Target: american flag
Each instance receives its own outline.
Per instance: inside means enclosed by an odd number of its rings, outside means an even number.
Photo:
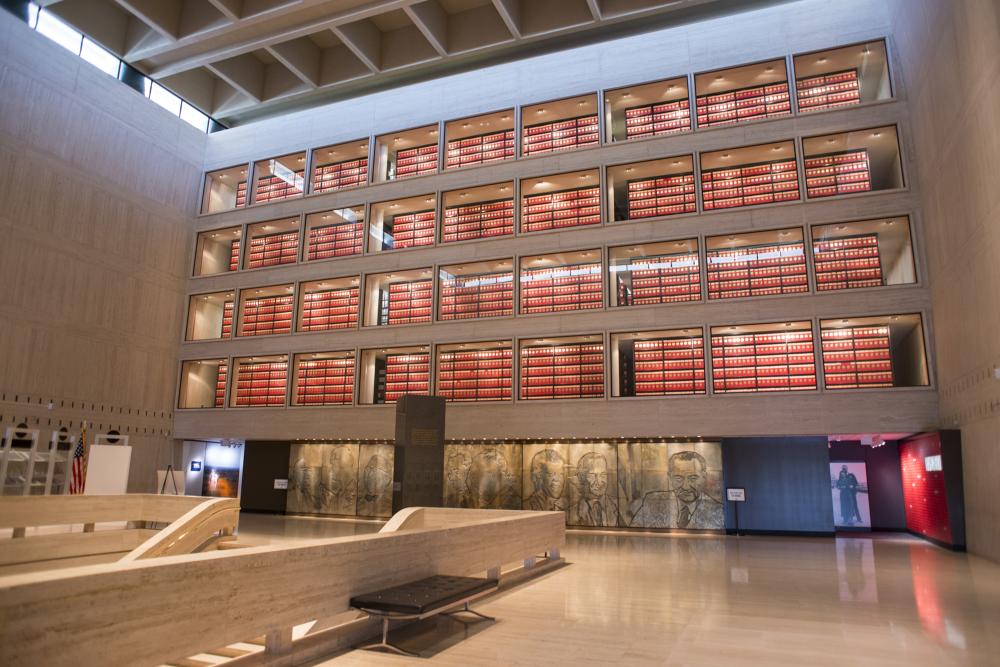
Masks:
[[[86,426],[84,426],[75,448],[72,463],[72,476],[69,491],[70,494],[82,494],[84,490],[86,470]]]

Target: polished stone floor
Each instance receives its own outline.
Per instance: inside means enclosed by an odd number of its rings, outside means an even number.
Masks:
[[[467,626],[448,618],[424,621],[393,633],[393,641],[422,655],[417,659],[358,650],[340,654],[312,664],[325,666],[425,664],[458,665],[800,665],[842,667],[846,665],[1000,665],[1000,565],[973,556],[952,553],[915,538],[898,535],[827,538],[723,537],[622,534],[570,531],[564,553],[568,565],[531,582],[482,601],[477,608],[499,619]],[[295,541],[378,530],[379,524],[317,519],[248,516],[242,521],[240,539],[257,543]]]

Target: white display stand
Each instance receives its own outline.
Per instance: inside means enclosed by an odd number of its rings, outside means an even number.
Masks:
[[[126,494],[129,475],[131,452],[131,447],[126,445],[102,445],[94,444],[89,447],[89,457],[85,487],[85,495]]]

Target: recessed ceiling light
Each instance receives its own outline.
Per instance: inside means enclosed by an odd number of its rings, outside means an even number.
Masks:
[[[625,173],[630,173],[634,172],[634,168],[630,167],[629,167],[625,169]]]
[[[715,80],[720,81],[718,80],[723,80],[724,76],[720,74],[715,76]]]
[[[730,157],[730,154],[726,153],[721,155],[722,158],[727,159]]]
[[[879,132],[873,132],[872,135],[873,138],[877,138],[881,136],[881,133]]]
[[[842,225],[838,226],[836,228],[837,231],[844,231],[848,228],[846,226]]]
[[[770,73],[774,71],[774,67],[773,66],[769,66],[765,68],[765,72]]]
[[[297,160],[299,163],[303,163],[305,160],[305,158],[304,157],[301,157],[297,158]]]
[[[427,198],[423,201],[425,201],[425,203],[429,203],[433,201],[433,198]]]
[[[676,85],[672,84],[668,86],[667,90],[670,91],[674,90],[676,87]]]
[[[467,128],[471,127],[471,123],[470,123],[467,122],[462,125],[463,128]]]
[[[500,120],[505,121],[510,119],[510,117],[509,115],[505,115],[500,117]]]
[[[396,136],[398,137],[394,137],[393,140],[394,142],[398,142],[400,141],[400,137]]]
[[[846,319],[841,319],[841,323],[844,324],[848,323],[848,320]]]
[[[537,110],[536,109],[536,114],[541,114],[546,112],[546,109],[542,108],[541,108]]]

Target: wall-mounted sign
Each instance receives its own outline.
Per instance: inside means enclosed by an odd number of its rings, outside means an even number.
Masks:
[[[943,470],[942,462],[942,458],[940,454],[936,455],[926,456],[924,459],[925,471],[930,472],[937,472]]]
[[[727,488],[726,491],[727,496],[727,500],[731,502],[745,502],[746,499],[745,488]]]
[[[273,488],[277,490],[287,490],[289,481],[287,478],[283,479],[275,478],[273,484]]]
[[[190,466],[190,472],[198,472],[202,470],[202,461],[198,460],[192,460]]]

